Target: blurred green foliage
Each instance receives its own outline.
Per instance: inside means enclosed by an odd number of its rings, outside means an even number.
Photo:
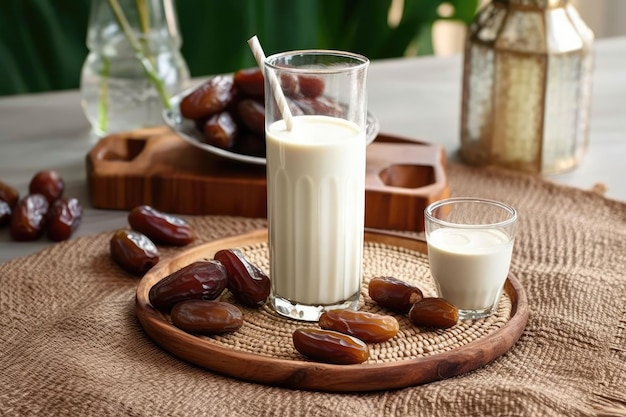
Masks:
[[[85,42],[87,22],[89,11],[89,0],[0,0],[0,95],[74,88],[78,87],[81,66],[87,54]]]
[[[404,0],[402,17],[394,26],[387,23],[392,0],[175,0],[183,43],[182,52],[189,66],[192,76],[229,72],[256,65],[245,41],[254,34],[258,36],[267,54],[294,49],[319,48],[348,50],[364,54],[372,60],[405,56],[410,46],[417,46],[419,54],[432,54],[431,28],[438,19],[451,19],[469,23],[475,14],[479,0]],[[80,71],[87,52],[85,41],[90,0],[0,0],[0,95],[75,88],[79,85]],[[453,6],[453,14],[446,17],[439,16],[438,9],[443,2]]]

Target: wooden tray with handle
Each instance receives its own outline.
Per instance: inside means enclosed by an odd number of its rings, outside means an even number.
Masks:
[[[86,158],[88,183],[91,201],[95,208],[129,210],[141,204],[147,204],[167,213],[227,215],[250,217],[266,217],[266,187],[265,166],[241,163],[203,151],[189,144],[166,127],[159,127],[114,134],[103,138],[91,149]],[[442,147],[410,139],[380,134],[367,150],[366,197],[366,226],[375,228],[416,231],[423,231],[423,210],[429,203],[449,196],[445,168],[445,154]]]
[[[267,230],[260,231],[218,240],[189,249],[172,258],[158,264],[141,279],[136,292],[136,313],[144,330],[153,341],[176,357],[215,372],[240,379],[287,388],[336,392],[386,390],[418,385],[463,374],[481,367],[502,355],[516,343],[527,323],[529,312],[525,290],[511,273],[507,279],[497,313],[492,317],[475,321],[464,321],[449,329],[443,330],[415,329],[404,316],[397,316],[401,329],[388,346],[370,344],[370,351],[382,358],[393,350],[397,351],[390,360],[352,365],[335,365],[310,361],[295,352],[291,340],[292,330],[300,326],[314,326],[278,316],[268,305],[257,309],[242,308],[244,316],[244,327],[226,337],[210,337],[191,334],[176,328],[166,315],[153,308],[149,301],[148,291],[157,282],[173,272],[199,259],[211,258],[219,249],[240,248],[251,261],[262,262],[266,260]],[[371,264],[378,264],[382,252],[390,259],[389,268],[395,268],[395,273],[404,274],[416,284],[428,292],[428,283],[415,277],[418,260],[426,251],[426,241],[390,232],[367,230],[365,236],[366,245],[361,310],[380,311],[365,295]],[[457,347],[451,342],[457,339],[465,342]],[[420,344],[430,351],[420,353]],[[427,265],[427,261],[420,259],[421,265]],[[394,253],[400,261],[395,263]]]

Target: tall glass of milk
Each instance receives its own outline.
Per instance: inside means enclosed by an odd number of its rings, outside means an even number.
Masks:
[[[366,143],[366,76],[369,61],[366,57],[348,52],[317,50],[303,50],[272,55],[265,60],[265,89],[267,190],[271,300],[273,306],[280,315],[307,321],[316,321],[324,310],[339,308],[357,308],[361,289],[364,222]],[[291,112],[291,117],[282,114],[272,89],[282,89]]]
[[[507,205],[496,201],[477,198],[451,198],[432,203],[425,210],[425,228],[431,274],[436,284],[440,296],[456,306],[461,319],[475,319],[489,316],[495,312],[505,282],[509,272],[512,254],[517,213],[515,209]]]

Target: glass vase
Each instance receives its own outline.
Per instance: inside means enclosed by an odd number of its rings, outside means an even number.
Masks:
[[[593,34],[568,0],[494,0],[480,10],[470,27],[465,45],[461,121],[461,157],[472,165],[495,165],[521,171],[546,174],[562,172],[574,168],[579,162],[587,148],[593,62]]]
[[[89,53],[83,66],[80,85],[82,107],[94,133],[98,136],[160,124],[162,110],[170,106],[170,97],[186,88],[189,81],[189,70],[180,52],[182,41],[179,33],[177,18],[172,0],[92,0],[87,37]]]

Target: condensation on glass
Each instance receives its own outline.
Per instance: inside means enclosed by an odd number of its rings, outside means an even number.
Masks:
[[[576,166],[587,148],[593,59],[592,47],[594,35],[568,0],[494,0],[480,10],[470,28],[465,46],[461,122],[461,156],[467,162],[474,165],[495,165],[521,171],[546,174],[566,171]]]

